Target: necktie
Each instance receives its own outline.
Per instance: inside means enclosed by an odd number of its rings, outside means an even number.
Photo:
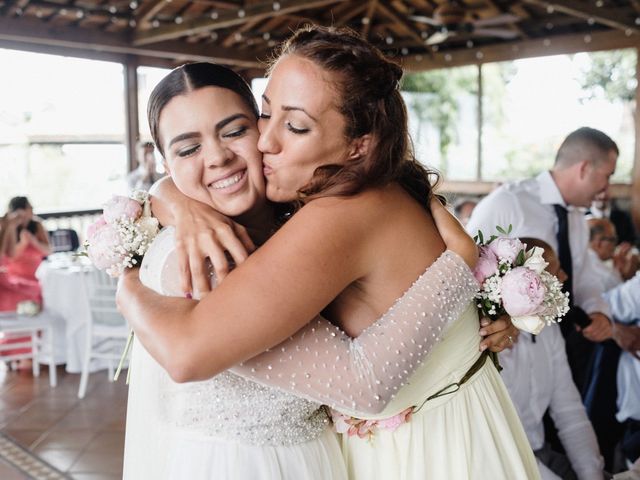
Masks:
[[[554,204],[554,209],[558,219],[558,229],[556,235],[558,246],[558,256],[560,264],[562,268],[569,278],[564,283],[564,290],[570,294],[570,305],[573,305],[572,278],[572,263],[571,252],[569,242],[568,219],[568,214],[567,209],[563,206],[558,204]]]

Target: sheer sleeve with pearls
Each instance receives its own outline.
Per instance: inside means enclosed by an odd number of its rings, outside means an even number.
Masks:
[[[281,344],[231,369],[234,373],[257,382],[287,390],[313,401],[325,404],[337,410],[342,408],[367,414],[375,414],[381,411],[443,336],[448,326],[455,321],[468,306],[479,286],[469,268],[457,254],[447,250],[429,267],[383,316],[354,339],[322,317],[318,317]]]

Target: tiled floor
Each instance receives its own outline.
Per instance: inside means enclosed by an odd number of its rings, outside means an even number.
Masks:
[[[109,480],[121,478],[125,422],[127,388],[122,377],[118,383],[108,383],[106,372],[98,372],[91,375],[86,396],[82,401],[77,398],[79,375],[66,373],[62,368],[58,368],[58,387],[49,388],[47,370],[43,368],[40,377],[34,379],[30,371],[7,371],[0,366],[0,430],[43,459],[75,480]],[[11,470],[0,461],[0,477],[4,480],[25,478],[17,474],[11,476]]]

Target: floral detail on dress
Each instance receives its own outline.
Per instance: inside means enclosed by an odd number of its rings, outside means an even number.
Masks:
[[[378,428],[386,429],[392,432],[396,430],[399,426],[410,421],[415,407],[409,407],[398,414],[385,419],[375,420],[366,420],[348,416],[334,410],[330,410],[335,429],[337,433],[346,434],[349,436],[353,436],[357,435],[360,438],[370,440],[372,439]]]

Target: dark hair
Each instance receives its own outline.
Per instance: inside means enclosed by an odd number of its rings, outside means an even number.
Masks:
[[[148,104],[147,112],[151,135],[159,152],[164,156],[164,151],[159,135],[159,117],[164,107],[175,97],[202,88],[210,86],[228,89],[239,95],[257,118],[260,114],[254,97],[248,84],[236,73],[224,66],[205,62],[197,62],[183,65],[172,70],[168,75],[164,77],[151,93]]]
[[[596,150],[602,153],[608,153],[612,151],[619,155],[619,150],[616,144],[608,135],[601,131],[590,127],[581,127],[568,135],[564,140],[558,150],[555,161],[555,165],[565,166],[569,166],[583,160],[586,152],[582,151],[580,155],[576,155],[577,149],[584,148],[591,150]],[[600,156],[588,158],[592,163],[599,161]]]
[[[30,206],[30,202],[26,196],[17,196],[10,199],[8,206],[8,211],[12,212],[23,209],[22,210],[26,209]]]
[[[310,182],[299,190],[305,200],[328,195],[352,195],[369,186],[385,185],[396,180],[420,203],[427,207],[432,188],[431,176],[437,182],[438,176],[435,171],[428,170],[415,159],[408,131],[408,117],[405,104],[400,94],[399,83],[403,72],[401,67],[385,58],[382,52],[348,29],[309,25],[299,29],[282,45],[278,56],[295,55],[308,59],[324,70],[335,74],[335,85],[338,95],[336,106],[346,121],[345,137],[349,141],[370,133],[373,141],[368,154],[342,165],[328,165],[317,168]],[[271,71],[277,62],[277,57],[270,66]]]

